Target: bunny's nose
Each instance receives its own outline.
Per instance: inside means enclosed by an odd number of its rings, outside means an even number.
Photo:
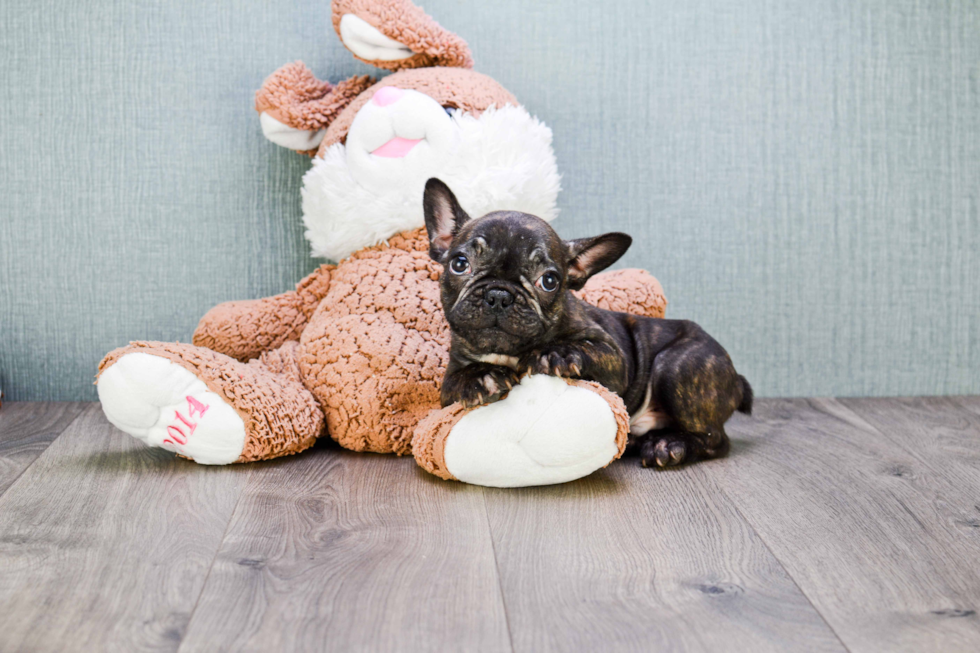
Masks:
[[[384,86],[377,90],[373,96],[372,101],[379,106],[383,107],[394,103],[404,95],[404,90],[391,86]]]
[[[495,288],[485,291],[484,301],[489,307],[493,313],[500,313],[513,304],[514,300],[514,295],[508,290],[500,288]]]

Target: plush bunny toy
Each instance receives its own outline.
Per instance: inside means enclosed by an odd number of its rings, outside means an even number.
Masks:
[[[503,487],[558,483],[582,477],[621,456],[630,423],[621,399],[595,383],[531,375],[499,402],[467,411],[458,405],[439,408],[439,388],[448,360],[449,332],[439,302],[439,266],[429,259],[421,199],[426,179],[437,175],[451,187],[471,216],[508,208],[554,219],[559,181],[548,128],[529,115],[499,83],[474,71],[467,43],[442,28],[408,0],[337,0],[332,4],[334,29],[356,58],[395,72],[379,82],[358,76],[334,85],[317,80],[300,62],[285,66],[268,78],[255,98],[264,134],[274,143],[316,156],[302,186],[304,219],[314,254],[341,262],[322,266],[289,292],[269,298],[223,303],[204,315],[190,343],[134,342],[107,355],[99,366],[98,389],[104,412],[112,424],[143,441],[206,465],[245,462],[299,453],[327,434],[349,450],[413,455],[424,469],[443,478]],[[655,278],[636,269],[597,274],[581,293],[588,300],[607,308],[662,317],[666,302]]]

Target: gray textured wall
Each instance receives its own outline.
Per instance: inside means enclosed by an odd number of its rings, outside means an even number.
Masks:
[[[761,395],[824,395],[980,393],[980,6],[977,2],[849,1],[558,2],[426,0],[426,10],[470,42],[480,70],[497,78],[553,128],[564,185],[558,229],[569,237],[616,229],[631,232],[636,243],[624,264],[647,267],[662,280],[670,301],[669,315],[696,319],[720,339]],[[105,352],[132,339],[188,340],[199,316],[218,301],[280,293],[313,268],[301,230],[299,189],[308,160],[264,142],[251,106],[254,89],[279,65],[299,58],[329,80],[374,70],[353,61],[330,30],[327,1],[205,3],[194,0],[90,2],[40,0],[0,3],[0,371],[7,396],[14,399],[92,399],[94,367]]]

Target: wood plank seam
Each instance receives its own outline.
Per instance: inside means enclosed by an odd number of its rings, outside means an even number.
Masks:
[[[510,621],[509,609],[507,605],[500,568],[500,563],[498,559],[495,541],[486,498],[486,490],[481,488],[481,496],[483,501],[488,535],[490,539],[491,550],[493,554],[497,579],[497,584],[501,602],[503,607],[505,622],[507,628],[509,645],[512,652],[516,652],[514,645],[513,636]]]
[[[943,464],[938,465],[930,456],[924,456],[921,450],[908,446],[905,438],[895,437],[885,430],[880,428],[860,414],[857,410],[836,399],[829,399],[829,401],[841,411],[845,412],[860,424],[864,428],[892,443],[895,447],[900,449],[907,455],[915,459],[921,464],[939,477],[946,476],[950,472]],[[968,412],[973,412],[961,402],[951,398],[953,404],[962,408]],[[926,530],[918,518],[912,515],[917,523]],[[905,399],[903,398],[879,398],[884,401],[890,399]],[[901,506],[911,515],[912,514],[905,505]],[[946,399],[940,395],[939,399]],[[922,397],[927,400],[930,397]]]
[[[847,646],[843,639],[803,588],[784,562],[776,553],[756,526],[746,515],[742,510],[739,504],[726,489],[723,485],[719,484],[722,494],[726,497],[733,508],[755,534],[796,587],[802,596],[808,601],[822,621],[838,640],[843,648],[850,652],[851,648]]]
[[[102,650],[108,646],[121,650],[155,649],[176,651],[186,626],[188,606],[193,606],[220,541],[216,530],[222,520],[227,524],[241,493],[234,469],[205,469],[143,445],[109,425],[94,403],[67,427],[14,487],[0,498],[0,638],[2,650]]]
[[[898,420],[894,429],[886,428],[838,399],[794,399],[760,402],[757,419],[738,420],[731,432],[749,445],[745,466],[721,467],[726,493],[754,529],[797,585],[808,589],[807,598],[850,650],[947,650],[958,648],[950,642],[968,643],[959,650],[974,650],[978,640],[972,608],[976,601],[976,568],[962,563],[976,557],[974,534],[954,532],[955,517],[973,508],[977,477],[964,466],[957,486],[932,454],[941,453],[934,442],[924,444],[912,436],[900,440],[900,422],[929,429],[927,421],[901,414],[901,407],[887,400],[877,405],[881,414]],[[968,616],[938,625],[935,616]],[[767,500],[764,495],[773,488],[781,499]]]
[[[218,558],[240,505],[249,479],[247,476],[241,484],[241,489],[236,500],[218,545],[215,549],[205,577],[193,607],[189,613],[186,623],[188,626],[193,620],[202,596],[203,596],[208,585],[215,562]],[[187,632],[186,625],[184,631],[181,635],[181,640],[176,649],[177,653],[182,649]]]
[[[7,487],[0,490],[0,498],[18,483],[25,473],[45,455],[55,441],[59,438],[76,422],[87,414],[91,407],[87,407],[81,409],[75,417],[65,425],[51,441],[47,444],[42,452],[29,464],[17,474]]]

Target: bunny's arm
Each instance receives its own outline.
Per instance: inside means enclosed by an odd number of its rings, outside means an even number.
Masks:
[[[256,94],[255,104],[265,136],[274,143],[310,155],[314,154],[330,122],[358,95],[373,84],[375,80],[367,76],[356,76],[335,84],[318,80],[302,62],[297,61],[283,66],[267,78]]]
[[[583,300],[603,309],[658,318],[664,318],[667,302],[660,284],[657,279],[643,269],[620,269],[595,275],[586,284],[582,290],[575,293]]]
[[[329,289],[331,273],[335,265],[323,265],[298,284],[295,290],[262,299],[225,302],[214,307],[201,319],[193,335],[193,345],[206,347],[241,361],[246,361],[257,357],[264,352],[278,347],[288,340],[298,340],[309,319]]]

